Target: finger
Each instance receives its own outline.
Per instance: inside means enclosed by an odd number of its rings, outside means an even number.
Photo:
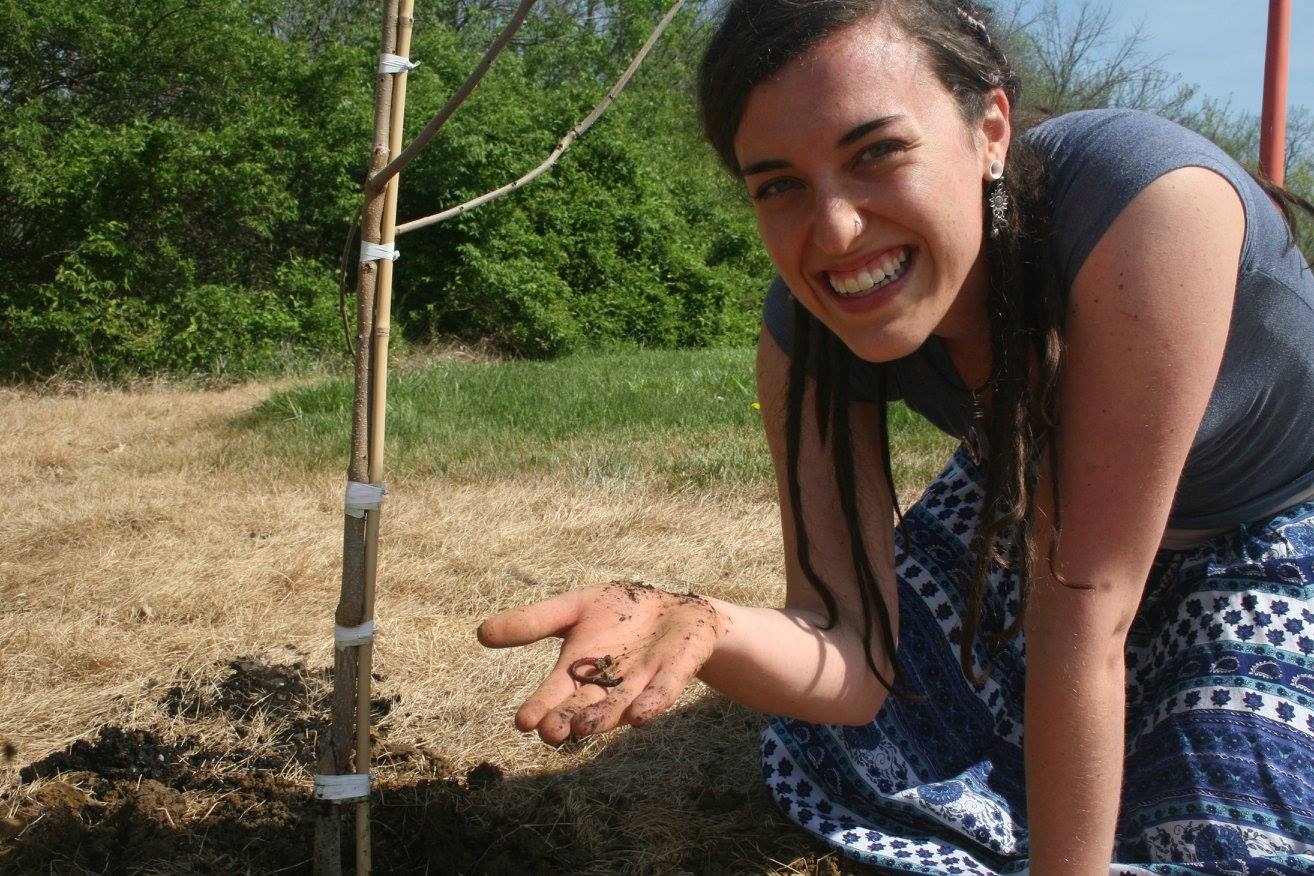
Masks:
[[[523,733],[537,728],[549,711],[577,692],[579,685],[571,677],[568,670],[571,661],[565,660],[564,655],[558,659],[558,663],[533,694],[522,704],[515,717],[515,724]]]
[[[550,636],[560,636],[577,620],[579,612],[579,597],[577,592],[571,591],[539,602],[521,606],[505,611],[485,620],[477,629],[477,636],[480,643],[487,647],[499,648],[525,645]]]
[[[660,667],[645,687],[628,706],[621,720],[635,726],[641,726],[666,710],[676,701],[709,656],[710,649],[701,647],[688,636],[677,642],[665,643],[658,656]]]
[[[534,693],[522,705],[516,715],[515,724],[523,733],[536,728],[548,712],[580,690],[581,683],[576,680],[571,668],[577,661],[577,655],[568,645],[564,645],[558,656],[556,664]]]
[[[552,745],[559,745],[571,735],[573,721],[580,711],[607,697],[609,691],[594,685],[583,685],[581,688],[554,708],[548,711],[535,728],[543,741]]]
[[[571,724],[571,731],[581,737],[605,732],[617,726],[627,707],[638,693],[645,688],[644,680],[630,676],[618,686],[610,689],[607,697],[580,710],[574,717]]]
[[[641,726],[649,722],[667,710],[676,702],[694,674],[685,667],[668,665],[658,672],[647,686],[628,706],[621,717],[621,722],[636,726]]]

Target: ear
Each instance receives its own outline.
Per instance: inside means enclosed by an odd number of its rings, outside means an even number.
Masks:
[[[984,112],[979,125],[978,133],[982,147],[982,175],[984,180],[989,178],[988,168],[993,160],[1005,161],[1011,140],[1011,108],[1009,100],[1002,88],[994,88],[987,94]]]

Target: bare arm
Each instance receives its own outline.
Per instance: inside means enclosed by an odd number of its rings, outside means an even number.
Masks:
[[[613,585],[567,593],[539,603],[510,610],[485,621],[479,629],[480,642],[492,647],[518,646],[552,635],[564,639],[558,662],[538,689],[517,711],[516,725],[551,742],[603,732],[622,723],[643,724],[671,705],[695,673],[727,696],[759,710],[821,723],[856,724],[868,722],[883,704],[885,692],[867,667],[855,579],[829,458],[820,445],[813,418],[806,417],[800,457],[805,514],[813,545],[813,565],[834,592],[840,614],[837,624],[826,630],[824,605],[804,579],[798,561],[785,481],[785,379],[789,360],[765,333],[759,342],[758,382],[764,421],[781,492],[787,575],[786,607],[779,609],[744,607],[719,600],[693,600],[649,590],[637,592]],[[891,502],[879,476],[877,418],[870,405],[856,405],[853,417],[854,442],[867,544],[892,615],[896,607],[893,588]],[[622,680],[610,689],[576,683],[569,670],[578,659],[602,655],[616,659],[612,671]],[[876,651],[877,664],[888,676],[889,656]]]
[[[1112,855],[1122,776],[1126,637],[1167,520],[1179,477],[1215,382],[1227,336],[1244,225],[1239,199],[1226,180],[1202,168],[1184,168],[1162,176],[1138,195],[1111,226],[1083,266],[1072,288],[1067,325],[1068,352],[1063,382],[1058,476],[1063,525],[1057,565],[1073,589],[1039,576],[1025,623],[1027,655],[1025,757],[1033,876],[1106,876]],[[1039,493],[1043,513],[1052,515],[1047,482]]]
[[[830,587],[840,609],[838,624],[825,631],[825,604],[806,579],[801,567],[787,483],[786,452],[786,388],[789,359],[764,329],[759,339],[757,366],[758,395],[777,480],[786,560],[786,602],[784,610],[727,607],[730,629],[699,676],[731,697],[761,710],[821,723],[863,724],[872,719],[884,700],[885,692],[865,662],[860,601],[829,450],[821,446],[813,416],[811,380],[805,395],[799,466],[805,519],[812,544],[811,559],[815,570]],[[884,599],[897,625],[897,603],[894,587],[891,497],[880,474],[878,413],[871,404],[854,403],[852,416],[853,442],[866,544],[882,586]],[[875,654],[877,665],[888,679],[892,661],[877,648]]]

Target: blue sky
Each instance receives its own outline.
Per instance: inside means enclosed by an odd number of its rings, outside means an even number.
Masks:
[[[1162,56],[1161,66],[1200,86],[1203,94],[1225,100],[1230,94],[1233,108],[1258,114],[1261,108],[1268,5],[1266,0],[1089,0],[1093,5],[1110,7],[1118,36],[1128,34],[1139,22],[1144,24],[1145,48],[1152,56]],[[1288,101],[1314,109],[1314,0],[1292,0],[1292,20]],[[1065,13],[1080,7],[1083,0],[1057,0]]]

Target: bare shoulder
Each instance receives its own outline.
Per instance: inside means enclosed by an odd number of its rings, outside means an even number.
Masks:
[[[1185,285],[1191,278],[1206,277],[1211,288],[1233,291],[1246,227],[1243,205],[1232,183],[1211,169],[1189,165],[1163,174],[1135,196],[1103,234],[1072,283],[1070,317],[1079,317],[1082,308],[1090,309],[1112,293],[1145,294],[1147,307],[1157,302],[1172,305],[1174,290],[1186,295]],[[1196,299],[1196,307],[1206,302]]]
[[[1180,474],[1209,400],[1223,356],[1235,297],[1245,219],[1241,200],[1229,182],[1211,170],[1189,166],[1163,175],[1138,194],[1112,223],[1085,261],[1070,290],[1065,330],[1066,352],[1059,410],[1064,448],[1058,459],[1065,523],[1061,550],[1071,580],[1142,582],[1167,521]],[[1134,610],[1140,595],[1138,586],[1118,587],[1115,609],[1126,619]],[[1057,617],[1070,608],[1065,599],[1055,599]]]

